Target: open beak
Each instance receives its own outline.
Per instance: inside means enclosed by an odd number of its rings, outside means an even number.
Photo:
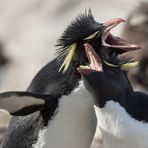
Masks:
[[[86,43],[84,45],[87,58],[88,58],[89,64],[90,65],[80,65],[77,69],[79,73],[84,74],[88,74],[95,71],[101,72],[103,71],[102,62],[99,56],[100,55],[97,55],[95,51],[94,50],[94,49],[90,44]]]
[[[89,74],[93,72],[103,72],[103,67],[101,59],[99,56],[100,55],[97,55],[94,49],[89,43],[86,43],[84,44],[85,48],[86,56],[87,56],[89,63],[89,65],[80,65],[77,69],[79,73],[84,74]],[[126,70],[130,68],[138,65],[138,62],[130,62],[123,64],[119,65],[121,64],[117,65],[119,64],[116,65],[111,63],[108,63],[108,62],[104,60],[105,64],[111,67],[117,67],[121,69],[122,70]]]
[[[103,23],[103,34],[101,29],[101,37],[102,45],[100,46],[109,47],[109,48],[106,49],[110,49],[109,50],[109,55],[108,52],[106,52],[105,48],[104,48],[105,56],[110,58],[110,53],[112,53],[121,54],[129,51],[134,50],[140,49],[140,46],[135,44],[133,44],[120,38],[121,37],[114,36],[109,32],[116,26],[122,22],[124,22],[124,20],[120,18],[115,18]],[[66,72],[71,62],[76,54],[77,54],[78,50],[78,44],[76,43],[74,43],[70,45],[59,51],[58,53],[60,53],[59,59],[62,59],[64,56],[65,58],[59,70],[60,71],[62,70],[64,74]],[[83,40],[84,42],[85,43],[87,43],[87,40],[93,40],[91,39],[95,38],[99,31],[98,31],[96,32],[95,32]],[[89,50],[86,49],[86,55],[87,53],[88,55],[88,51],[92,51],[90,52],[89,53],[93,53],[92,46],[91,48],[88,44],[85,44],[85,49],[88,48],[92,50]],[[93,57],[91,56],[89,55],[88,57]],[[98,66],[100,64],[97,64],[97,68]],[[91,67],[92,69],[95,67]],[[91,63],[93,63],[92,60]],[[89,43],[91,44],[90,41]],[[93,55],[95,54],[91,54]],[[95,58],[91,58],[93,59]],[[96,70],[96,67],[95,68]]]
[[[122,22],[124,22],[126,21],[120,18],[115,18],[113,19],[112,19],[104,23],[104,26],[106,26],[106,28],[103,33],[102,36],[102,45],[107,47],[111,47],[113,48],[123,50],[121,51],[125,52],[133,50],[136,50],[142,48],[139,45],[133,44],[120,38],[121,37],[114,36],[109,32],[115,27]]]

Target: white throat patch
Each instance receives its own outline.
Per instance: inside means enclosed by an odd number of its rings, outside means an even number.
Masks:
[[[45,138],[41,138],[44,136],[39,136],[39,137],[38,141],[42,140],[45,141],[43,148],[89,148],[93,139],[96,127],[96,120],[95,111],[93,107],[94,105],[94,101],[90,94],[89,93],[84,87],[83,83],[81,81],[78,89],[77,87],[71,94],[67,96],[63,96],[59,101],[59,106],[57,110],[57,113],[49,123],[47,128],[45,132],[43,133]],[[37,148],[41,148],[39,147],[34,147]]]
[[[148,148],[148,123],[144,123],[136,120],[129,115],[126,111],[119,103],[112,101],[108,101],[105,106],[106,107],[102,108],[95,107],[96,109],[97,115],[99,119],[98,123],[102,133],[105,148]]]

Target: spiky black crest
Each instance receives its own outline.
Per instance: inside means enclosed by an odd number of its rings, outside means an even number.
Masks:
[[[83,39],[87,37],[97,31],[98,31],[100,24],[101,23],[96,22],[94,19],[90,9],[87,11],[84,12],[86,13],[79,14],[71,23],[65,30],[62,35],[58,41],[57,45],[55,45],[59,47],[56,51],[56,55],[59,56],[63,53],[64,50],[65,52],[65,48],[66,48],[70,45],[74,44],[75,43],[79,43],[83,42]]]
[[[84,13],[77,16],[75,20],[71,22],[71,23],[65,30],[61,37],[58,41],[57,47],[58,46],[62,47],[61,46],[65,48],[65,47],[74,43],[76,43],[82,40],[89,35],[97,31],[98,29],[98,24],[94,19],[92,15],[91,11],[90,9],[87,13],[87,11]]]

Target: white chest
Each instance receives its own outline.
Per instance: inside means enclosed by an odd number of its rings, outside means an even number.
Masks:
[[[99,119],[98,123],[101,130],[104,142],[105,148],[148,148],[148,124],[146,123],[140,122],[131,117],[121,105],[120,107],[120,104],[113,101],[108,101],[105,106],[105,107],[101,109],[97,107],[96,108],[97,115]]]
[[[44,131],[46,132],[40,131],[45,136],[40,136],[39,140],[43,141],[44,145],[43,148],[89,148],[89,147],[91,143],[92,142],[96,127],[96,118],[94,108],[94,103],[93,99],[84,87],[81,86],[79,90],[78,89],[76,90],[70,95],[68,97],[66,96],[60,99],[59,106],[57,110],[57,114],[54,117],[49,123],[47,129]],[[42,146],[37,146],[34,148],[38,148]]]

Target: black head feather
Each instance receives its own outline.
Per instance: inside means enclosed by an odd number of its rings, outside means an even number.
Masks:
[[[97,31],[101,29],[102,29],[103,26],[104,25],[95,21],[93,16],[91,12],[91,11],[90,9],[87,13],[87,11],[84,13],[77,16],[75,20],[71,22],[71,24],[67,27],[58,41],[57,47],[58,46],[64,48],[74,43],[79,43],[83,41],[83,39],[87,37]]]
[[[91,44],[95,51],[99,56],[103,58],[102,51],[107,47],[108,49],[108,46],[104,45],[105,40],[104,39],[105,33],[107,32],[106,29],[110,30],[110,28],[112,28],[124,20],[120,19],[113,19],[111,20],[107,23],[99,23],[95,21],[92,15],[91,10],[87,11],[83,14],[79,15],[76,18],[66,29],[59,40],[57,46],[59,47],[56,51],[57,59],[61,66],[59,69],[59,71],[67,72],[65,71],[70,67],[74,68],[75,69],[80,65],[88,64],[87,63],[88,61],[86,57],[84,44],[87,43]],[[114,48],[117,48],[119,43],[120,48],[121,48],[121,52],[125,52],[129,50],[125,49],[124,51],[124,45],[122,46],[124,43],[124,41],[111,35],[107,35],[106,40],[107,40],[111,41],[108,43],[109,47],[112,47],[112,43]],[[118,53],[116,54],[120,54],[120,49],[118,50],[113,51]],[[127,46],[125,43],[125,48],[127,48]],[[104,40],[104,42],[101,41]]]

